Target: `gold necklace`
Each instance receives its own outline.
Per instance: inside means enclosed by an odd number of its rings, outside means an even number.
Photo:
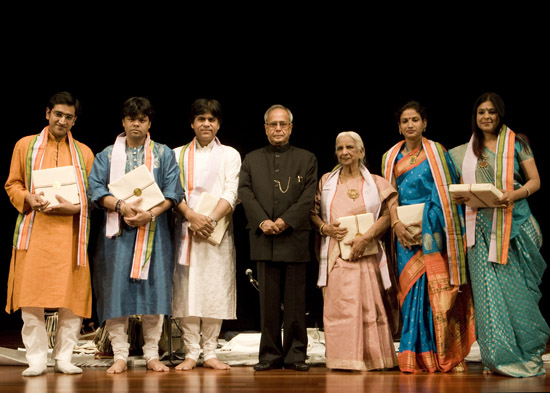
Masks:
[[[412,165],[415,163],[418,157],[422,150],[422,146],[416,154],[417,155],[412,156],[408,149],[408,148],[405,143],[405,148],[407,152],[410,157],[409,163]]]
[[[486,157],[483,155],[478,159],[479,163],[480,164],[478,164],[480,168],[486,168],[489,164]]]
[[[351,190],[348,186],[347,181],[345,183],[341,177],[341,182],[346,186],[347,192],[347,196],[354,201],[359,197],[359,192],[357,188],[352,188]]]

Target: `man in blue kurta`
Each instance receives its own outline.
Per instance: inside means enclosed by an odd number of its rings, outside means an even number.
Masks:
[[[170,234],[167,210],[176,205],[183,199],[184,195],[179,176],[179,171],[172,150],[165,145],[151,141],[149,132],[153,116],[153,109],[147,98],[133,97],[126,101],[122,110],[122,124],[125,131],[117,137],[116,142],[98,154],[89,178],[91,200],[95,205],[104,209],[104,216],[98,239],[94,267],[94,289],[97,300],[97,311],[100,322],[105,324],[114,353],[114,363],[106,372],[111,373],[123,373],[126,369],[129,352],[128,333],[128,317],[134,315],[141,315],[144,343],[143,352],[148,368],[155,371],[168,371],[167,367],[158,359],[158,343],[161,336],[165,314],[171,314],[172,273],[173,269],[173,248]],[[128,203],[109,193],[108,184],[141,165],[146,165],[165,197],[164,201],[148,210],[140,209],[141,198]]]

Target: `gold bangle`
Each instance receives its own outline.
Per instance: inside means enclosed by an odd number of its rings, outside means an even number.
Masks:
[[[321,236],[325,236],[323,232],[323,228],[325,225],[325,223],[321,224],[319,228],[319,232]]]
[[[391,225],[392,230],[400,221],[398,218],[397,220],[395,220]]]
[[[529,188],[525,186],[522,187],[525,188],[527,192],[527,194],[525,198],[529,197],[531,193]]]

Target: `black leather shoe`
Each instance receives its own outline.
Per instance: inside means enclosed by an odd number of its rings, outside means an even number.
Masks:
[[[257,371],[265,371],[273,369],[281,369],[282,367],[281,363],[265,361],[261,361],[254,365],[254,370]]]
[[[310,367],[306,362],[302,361],[298,361],[290,364],[285,364],[285,368],[289,369],[293,369],[297,371],[308,371]]]

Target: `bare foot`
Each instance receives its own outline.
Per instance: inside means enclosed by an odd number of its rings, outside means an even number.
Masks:
[[[192,359],[185,359],[185,360],[176,366],[175,369],[178,371],[188,371],[194,369],[196,366],[196,361]]]
[[[483,374],[488,375],[492,375],[493,373],[490,369],[486,368],[484,368],[483,373]]]
[[[203,367],[206,367],[219,370],[229,370],[230,366],[227,364],[221,361],[216,358],[210,358],[203,363]]]
[[[118,374],[122,373],[127,370],[127,365],[125,361],[121,359],[117,359],[109,369],[107,369],[107,373],[110,374]]]
[[[154,358],[147,362],[147,369],[150,370],[158,372],[165,372],[169,371],[169,368],[158,359]]]

